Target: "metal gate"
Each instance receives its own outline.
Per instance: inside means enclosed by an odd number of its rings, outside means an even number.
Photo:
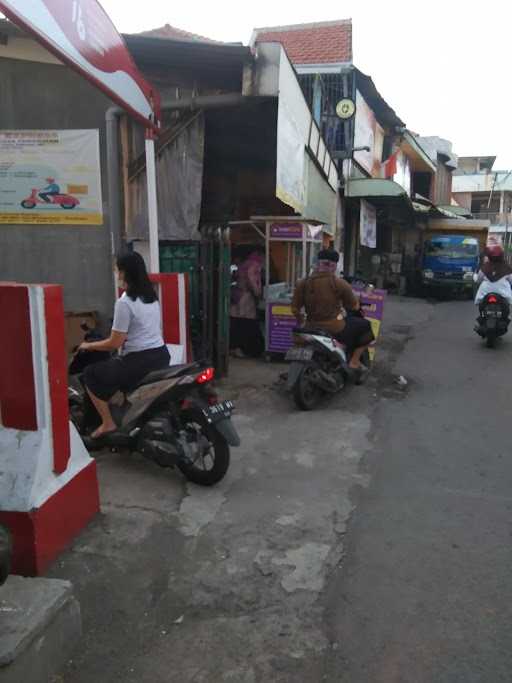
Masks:
[[[172,241],[160,243],[160,272],[188,273],[190,285],[190,315],[191,335],[194,358],[207,360],[213,363],[219,376],[227,374],[229,355],[230,264],[231,259],[228,230],[217,227],[204,227],[202,231],[202,241]]]

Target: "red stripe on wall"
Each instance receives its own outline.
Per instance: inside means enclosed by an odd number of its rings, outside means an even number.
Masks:
[[[64,309],[63,304],[62,287],[57,285],[45,285],[43,288],[46,328],[48,368],[49,387],[51,407],[51,419],[52,423],[54,472],[60,474],[66,470],[70,455],[70,431],[69,424],[67,356],[65,342]]]
[[[153,274],[149,276],[153,283],[160,285],[160,301],[162,312],[162,330],[165,343],[170,344],[180,344],[179,313],[179,297],[178,280],[179,274]]]
[[[12,284],[0,283],[0,308],[2,319],[2,333],[0,337],[0,400],[1,422],[4,427],[22,430],[37,431],[37,409],[32,350],[32,342],[29,292],[28,287]]]
[[[0,511],[0,522],[10,529],[13,539],[12,573],[29,576],[41,575],[57,557],[87,525],[99,510],[99,494],[95,460],[93,461],[39,508],[28,512]]]

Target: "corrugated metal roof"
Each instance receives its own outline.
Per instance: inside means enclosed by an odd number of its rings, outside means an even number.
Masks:
[[[192,42],[131,34],[123,36],[131,53],[137,62],[146,66],[198,69],[205,74],[213,72],[231,74],[241,74],[244,63],[252,60],[253,56],[250,48],[238,45],[220,43]]]
[[[380,94],[375,85],[372,78],[362,73],[359,69],[355,68],[357,87],[370,107],[374,112],[380,123],[387,127],[392,128],[399,127],[404,129],[407,125],[403,122]]]

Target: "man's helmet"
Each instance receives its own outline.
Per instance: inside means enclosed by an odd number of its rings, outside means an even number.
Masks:
[[[46,177],[46,182],[51,183],[55,182],[55,178],[49,177],[47,179]]]
[[[487,246],[484,253],[488,257],[490,261],[498,261],[503,260],[504,256],[504,250],[502,246],[497,244]]]

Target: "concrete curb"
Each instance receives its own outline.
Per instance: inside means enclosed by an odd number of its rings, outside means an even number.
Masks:
[[[67,581],[37,578],[26,578],[11,575],[0,591],[0,683],[47,683],[51,676],[62,670],[71,655],[81,636],[81,620],[79,604],[73,594],[72,584]]]

